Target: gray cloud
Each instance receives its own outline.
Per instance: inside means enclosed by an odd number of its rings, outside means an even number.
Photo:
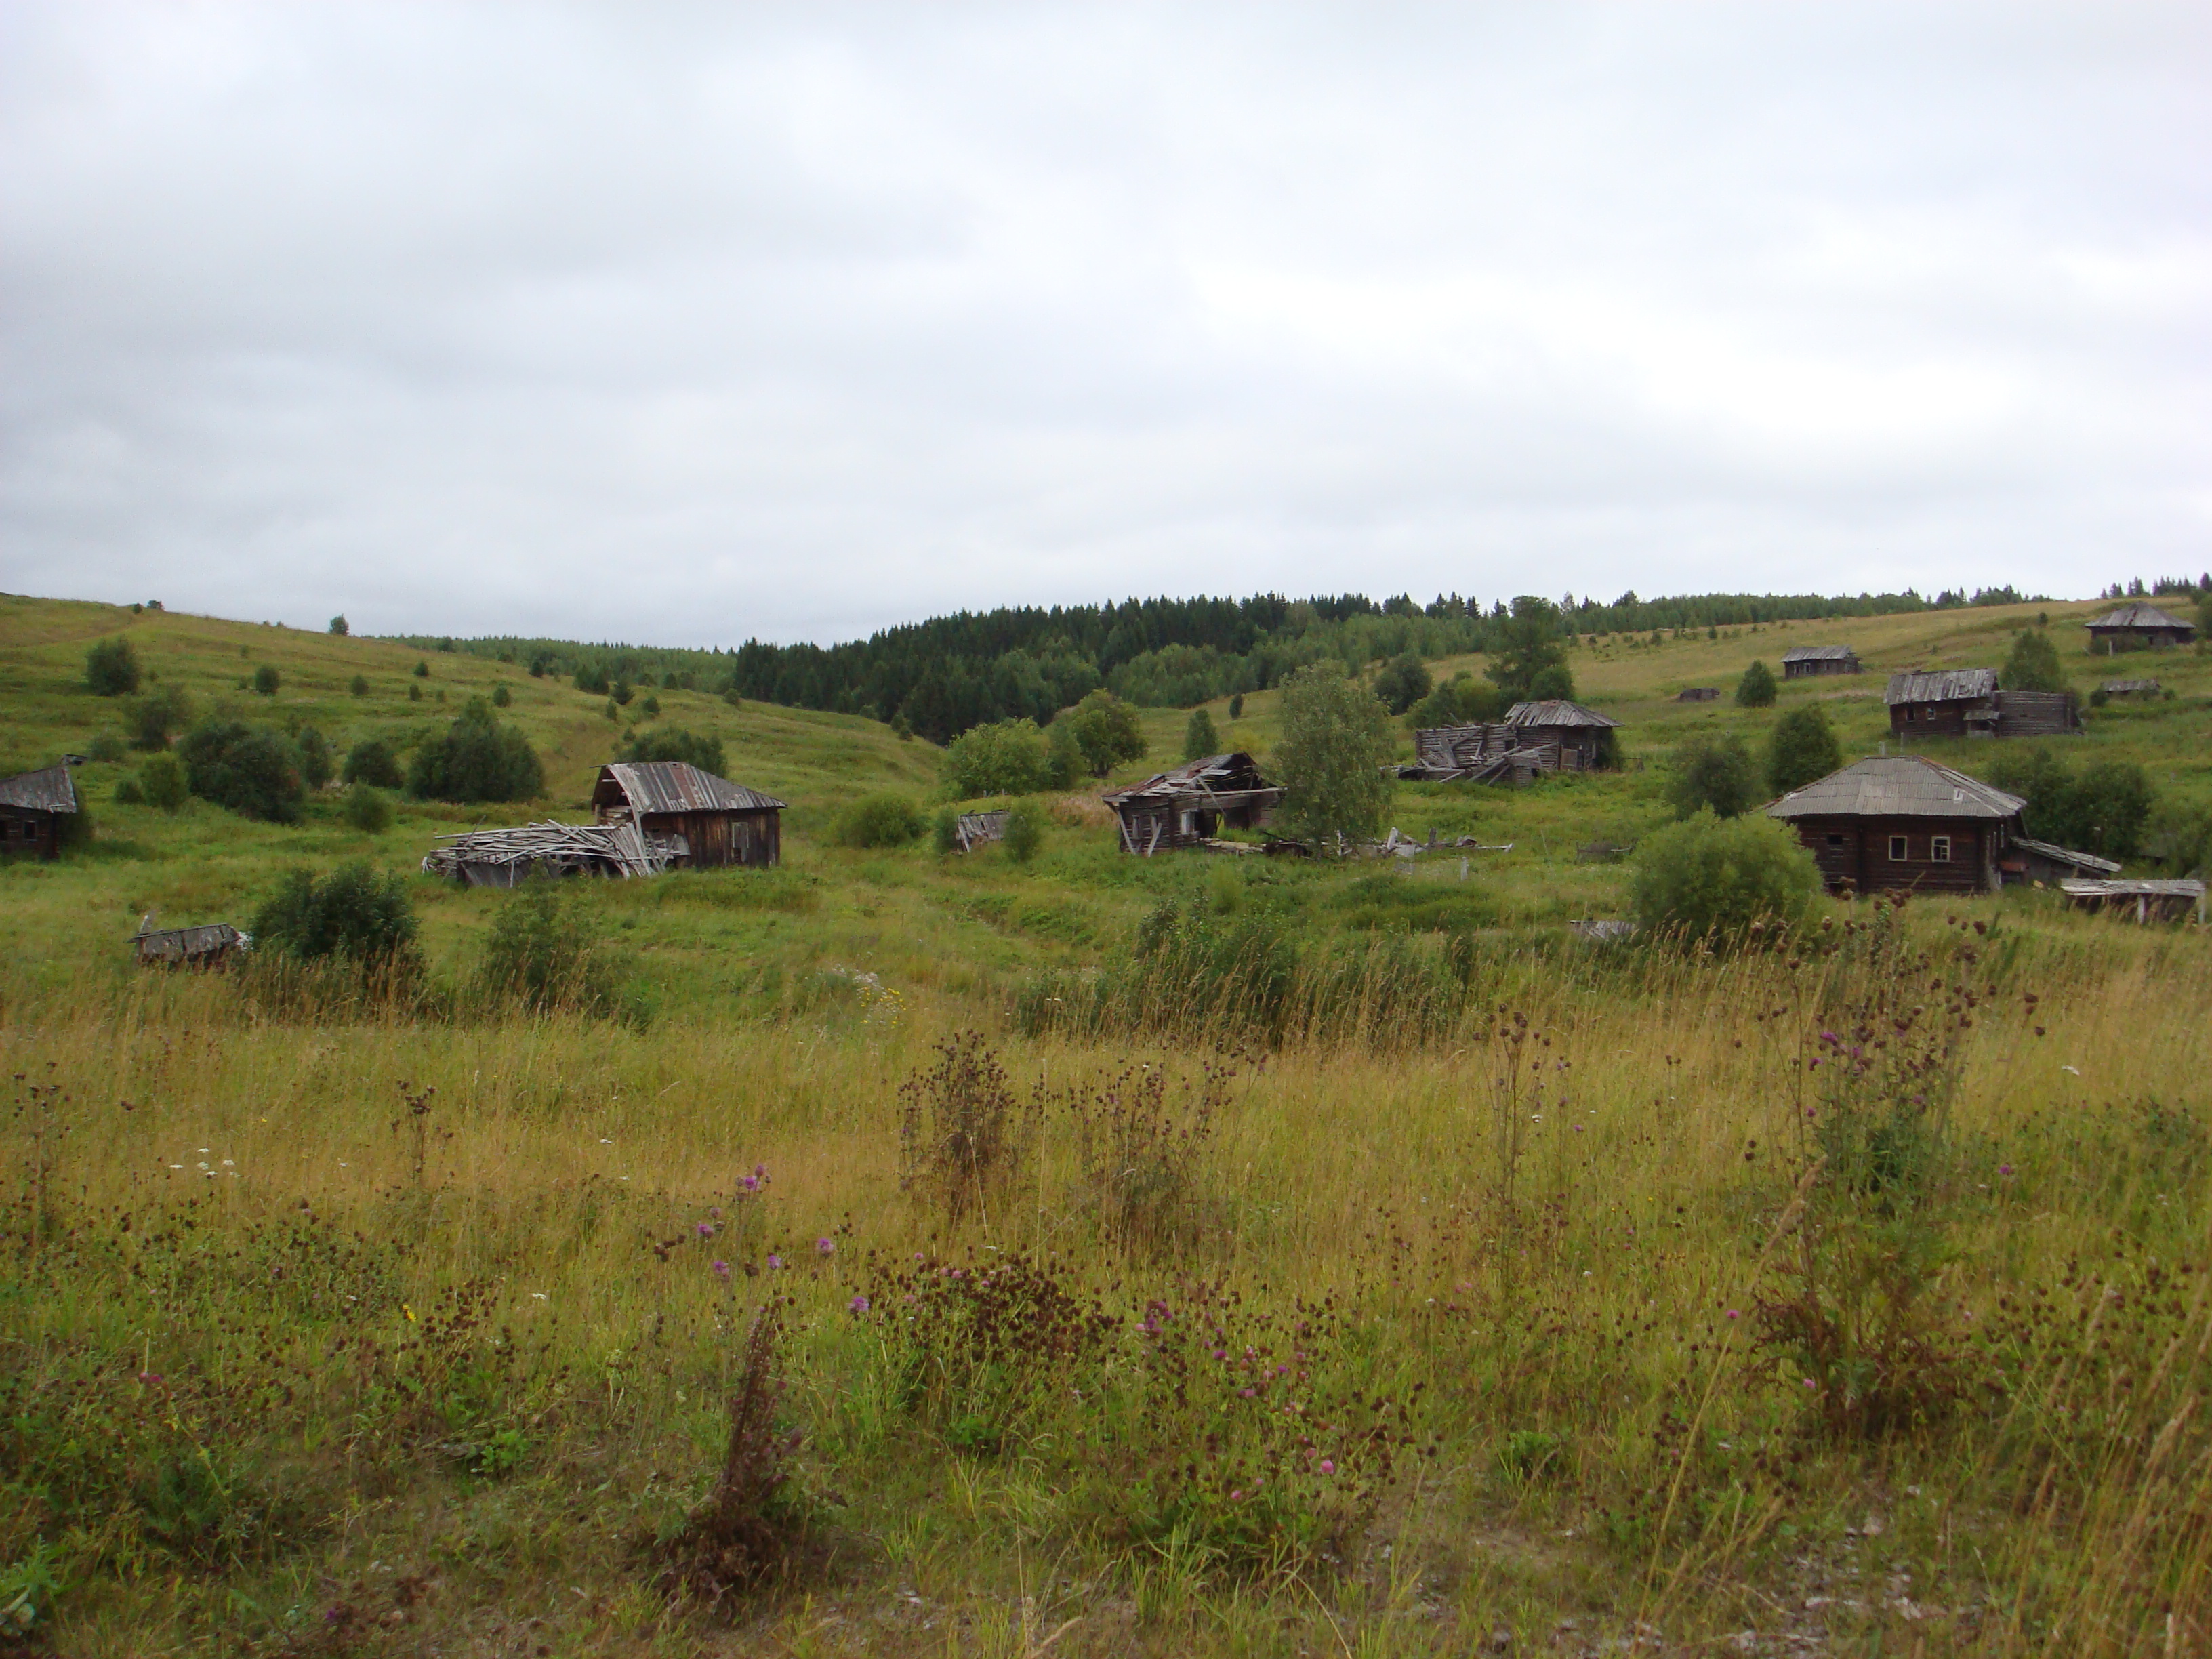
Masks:
[[[687,642],[842,636],[947,608],[1166,592],[1790,590],[2013,582],[2059,592],[2207,563],[2212,21],[2197,7],[799,8],[25,5],[0,6],[0,560],[8,586],[312,623],[343,609],[360,629],[552,633]]]

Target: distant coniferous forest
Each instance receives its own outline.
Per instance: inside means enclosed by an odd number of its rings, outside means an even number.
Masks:
[[[1888,615],[1935,609],[2037,602],[2008,586],[1972,592],[1861,594],[1855,596],[1715,594],[1644,599],[1632,591],[1608,604],[1574,597],[1484,604],[1453,594],[1422,605],[1406,594],[1378,602],[1357,594],[1294,600],[1272,593],[1244,599],[1156,599],[1079,606],[964,611],[881,630],[866,640],[827,646],[749,641],[732,652],[500,637],[466,640],[407,636],[420,649],[461,652],[528,665],[534,674],[568,678],[592,692],[619,684],[734,693],[743,698],[902,722],[917,734],[942,744],[976,724],[1024,716],[1042,724],[1101,685],[1143,707],[1188,707],[1228,694],[1266,689],[1304,663],[1334,657],[1355,670],[1411,650],[1425,658],[1491,649],[1509,614],[1547,614],[1562,636],[1646,635],[1782,622]],[[2197,592],[2197,583],[2161,580],[2151,592]]]

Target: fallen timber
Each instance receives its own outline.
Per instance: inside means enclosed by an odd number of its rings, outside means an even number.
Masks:
[[[423,857],[421,867],[427,873],[458,880],[471,886],[511,888],[534,872],[559,877],[584,874],[623,878],[659,875],[687,850],[682,837],[647,836],[631,820],[576,826],[550,820],[514,828],[477,830],[438,837],[447,843]]]

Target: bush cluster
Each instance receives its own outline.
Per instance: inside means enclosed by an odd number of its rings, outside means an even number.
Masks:
[[[878,792],[863,797],[848,805],[836,818],[834,835],[840,844],[856,848],[882,848],[908,845],[921,835],[926,826],[921,806],[906,796],[890,792]]]
[[[1821,884],[1812,858],[1790,825],[1759,812],[1725,819],[1703,810],[1694,816],[1650,836],[1638,851],[1632,877],[1632,905],[1640,928],[1651,934],[1726,944],[1742,943],[1757,927],[1795,928],[1805,921]]]
[[[416,798],[465,803],[528,800],[544,793],[544,778],[541,763],[519,729],[498,722],[485,700],[472,697],[443,735],[418,749],[410,767],[407,787]]]

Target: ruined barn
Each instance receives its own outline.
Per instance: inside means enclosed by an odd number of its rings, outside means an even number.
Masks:
[[[1932,670],[1909,670],[1890,675],[1885,695],[1893,732],[1901,737],[1994,737],[1998,725],[1996,672],[1990,668]]]
[[[1781,798],[1764,810],[1791,824],[1814,858],[1830,891],[1866,893],[1881,890],[1962,894],[1993,890],[2001,884],[2002,861],[2021,835],[2023,799],[1919,755],[1864,759]]]
[[[81,808],[70,765],[64,763],[0,780],[0,856],[54,859],[72,830]]]
[[[1520,734],[1522,744],[1556,744],[1559,750],[1558,769],[1580,771],[1613,766],[1618,755],[1614,734],[1622,722],[1566,699],[1517,702],[1507,712],[1504,723]]]
[[[2154,921],[2184,921],[2194,915],[2201,925],[2204,916],[2205,883],[2193,878],[2167,879],[2087,879],[2063,881],[2060,887],[2074,908],[2120,915],[2142,925]]]
[[[2151,604],[2138,601],[2124,605],[2084,624],[2090,635],[2092,652],[2106,654],[2136,649],[2172,648],[2187,645],[2195,638],[2195,625]]]
[[[252,936],[228,923],[215,923],[174,929],[153,929],[143,921],[139,931],[131,937],[141,966],[183,967],[199,969],[228,968],[237,957],[252,949]]]
[[[1194,760],[1125,789],[1107,793],[1102,799],[1116,815],[1122,849],[1141,856],[1201,844],[1225,830],[1261,827],[1281,798],[1282,790],[1262,777],[1250,755],[1237,751]]]
[[[1560,751],[1557,743],[1529,739],[1521,729],[1500,722],[1419,729],[1414,734],[1415,762],[1396,769],[1400,778],[1412,781],[1525,784],[1540,774],[1559,769]]]
[[[629,823],[648,839],[672,843],[671,862],[677,866],[700,869],[732,866],[771,866],[780,862],[780,816],[784,802],[681,762],[617,763],[603,765],[591,801],[599,823]]]
[[[1796,646],[1784,652],[1781,660],[1785,680],[1832,675],[1855,675],[1863,672],[1852,647],[1843,645]]]
[[[576,826],[550,820],[520,826],[458,833],[437,838],[447,843],[422,858],[422,872],[477,887],[512,888],[535,876],[555,879],[581,875],[619,878],[655,876],[673,865],[678,851],[675,838],[646,835],[627,820]]]

